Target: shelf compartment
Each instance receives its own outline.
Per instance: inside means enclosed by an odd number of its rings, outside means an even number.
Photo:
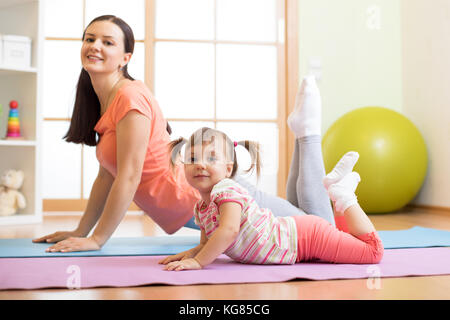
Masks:
[[[11,66],[0,65],[0,74],[5,74],[3,75],[18,73],[29,73],[33,74],[37,73],[37,68],[31,67],[22,67],[24,68]]]
[[[31,66],[23,67],[0,63],[0,101],[3,110],[0,120],[0,174],[9,169],[22,170],[25,174],[24,183],[20,190],[24,195],[27,203],[26,208],[18,210],[17,214],[10,216],[0,216],[0,225],[27,224],[42,222],[42,213],[40,151],[41,147],[40,138],[40,116],[41,112],[38,82],[42,81],[41,65],[42,45],[43,38],[42,29],[43,1],[35,0],[0,0],[0,29],[4,35],[17,35],[26,36],[32,39],[31,50]],[[7,123],[9,112],[9,103],[12,99],[19,102],[19,114],[21,134],[25,137],[25,140],[7,140],[3,139],[7,129]]]
[[[0,146],[15,146],[20,147],[29,146],[33,147],[37,145],[36,141],[30,140],[0,140]]]

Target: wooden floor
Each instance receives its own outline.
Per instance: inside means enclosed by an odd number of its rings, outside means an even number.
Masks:
[[[444,276],[389,278],[381,278],[381,289],[368,289],[367,279],[322,281],[310,281],[304,280],[276,283],[177,286],[159,285],[140,287],[83,289],[79,290],[57,289],[35,290],[16,290],[0,291],[0,299],[104,299],[207,299],[230,300],[240,299],[244,300],[251,299],[291,300],[302,299],[381,299],[385,300],[396,299],[450,299],[450,275]],[[450,231],[450,212],[446,211],[412,208],[408,208],[398,213],[379,215],[370,215],[371,219],[378,230],[385,230],[406,229],[416,225],[441,229]],[[53,215],[45,215],[43,224],[20,226],[0,226],[0,238],[32,238],[61,230],[70,230],[76,227],[80,215]],[[141,236],[164,235],[163,231],[152,222],[148,217],[143,215],[128,214],[113,236]],[[176,233],[182,235],[200,234],[195,230],[184,228]]]

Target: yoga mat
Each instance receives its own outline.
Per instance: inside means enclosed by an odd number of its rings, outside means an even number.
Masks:
[[[414,248],[437,247],[443,247],[450,246],[450,231],[441,230],[416,226],[409,229],[386,231],[377,231],[383,243],[385,249],[404,248]]]
[[[108,287],[128,287],[155,284],[178,285],[272,282],[281,282],[297,279],[322,280],[341,279],[362,279],[366,278],[371,280],[386,277],[425,276],[450,274],[450,248],[414,248],[406,249],[385,250],[384,256],[381,263],[374,265],[312,263],[302,263],[291,265],[256,265],[236,263],[227,257],[222,255],[212,264],[201,270],[192,270],[176,272],[163,270],[163,266],[156,263],[162,257],[156,256],[85,257],[47,258],[8,258],[0,259],[0,289],[77,288]]]
[[[189,249],[195,246],[199,243],[199,236],[156,236],[158,237],[112,238],[103,246],[101,250],[95,251],[64,253],[59,252],[51,253],[44,252],[46,248],[53,244],[43,243],[32,243],[30,239],[0,239],[0,258],[29,257],[65,257],[98,256],[116,256],[163,255],[175,254]],[[418,226],[406,230],[384,231],[378,231],[381,238],[385,249],[404,248],[432,247],[437,246],[450,246],[450,231],[441,230],[419,227]]]
[[[199,236],[157,236],[153,237],[118,237],[109,239],[105,245],[100,250],[92,251],[64,253],[58,252],[51,253],[45,252],[46,248],[54,244],[42,243],[33,243],[31,239],[0,239],[0,258],[19,257],[25,258],[32,257],[60,257],[117,256],[163,255],[169,255],[178,253],[192,248],[199,244]]]

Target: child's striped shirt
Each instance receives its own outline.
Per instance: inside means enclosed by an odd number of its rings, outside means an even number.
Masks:
[[[269,209],[260,208],[254,200],[249,194],[246,189],[233,180],[229,179],[224,179],[215,185],[211,192],[211,201],[208,207],[202,199],[197,203],[194,210],[195,222],[205,233],[209,239],[220,223],[220,217],[219,206],[225,202],[235,202],[241,205],[242,209],[241,211],[240,230],[237,238],[224,253],[234,260],[245,263],[264,264],[291,264],[295,263],[297,256],[297,233],[295,221],[292,217],[275,217]]]

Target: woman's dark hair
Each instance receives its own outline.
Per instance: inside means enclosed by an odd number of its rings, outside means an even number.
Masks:
[[[74,107],[69,130],[63,138],[68,142],[81,143],[91,146],[97,146],[97,135],[94,128],[101,116],[101,112],[100,103],[92,85],[90,77],[87,71],[82,68],[77,85]],[[96,18],[91,21],[83,33],[82,40],[84,41],[86,29],[93,23],[100,21],[109,21],[117,25],[122,31],[124,35],[124,47],[125,53],[133,53],[134,49],[135,41],[133,32],[130,26],[123,20],[113,15],[104,15]],[[123,76],[130,80],[135,80],[129,74],[127,69],[129,65],[126,65],[122,68]],[[167,122],[167,131],[171,134],[171,128]]]

